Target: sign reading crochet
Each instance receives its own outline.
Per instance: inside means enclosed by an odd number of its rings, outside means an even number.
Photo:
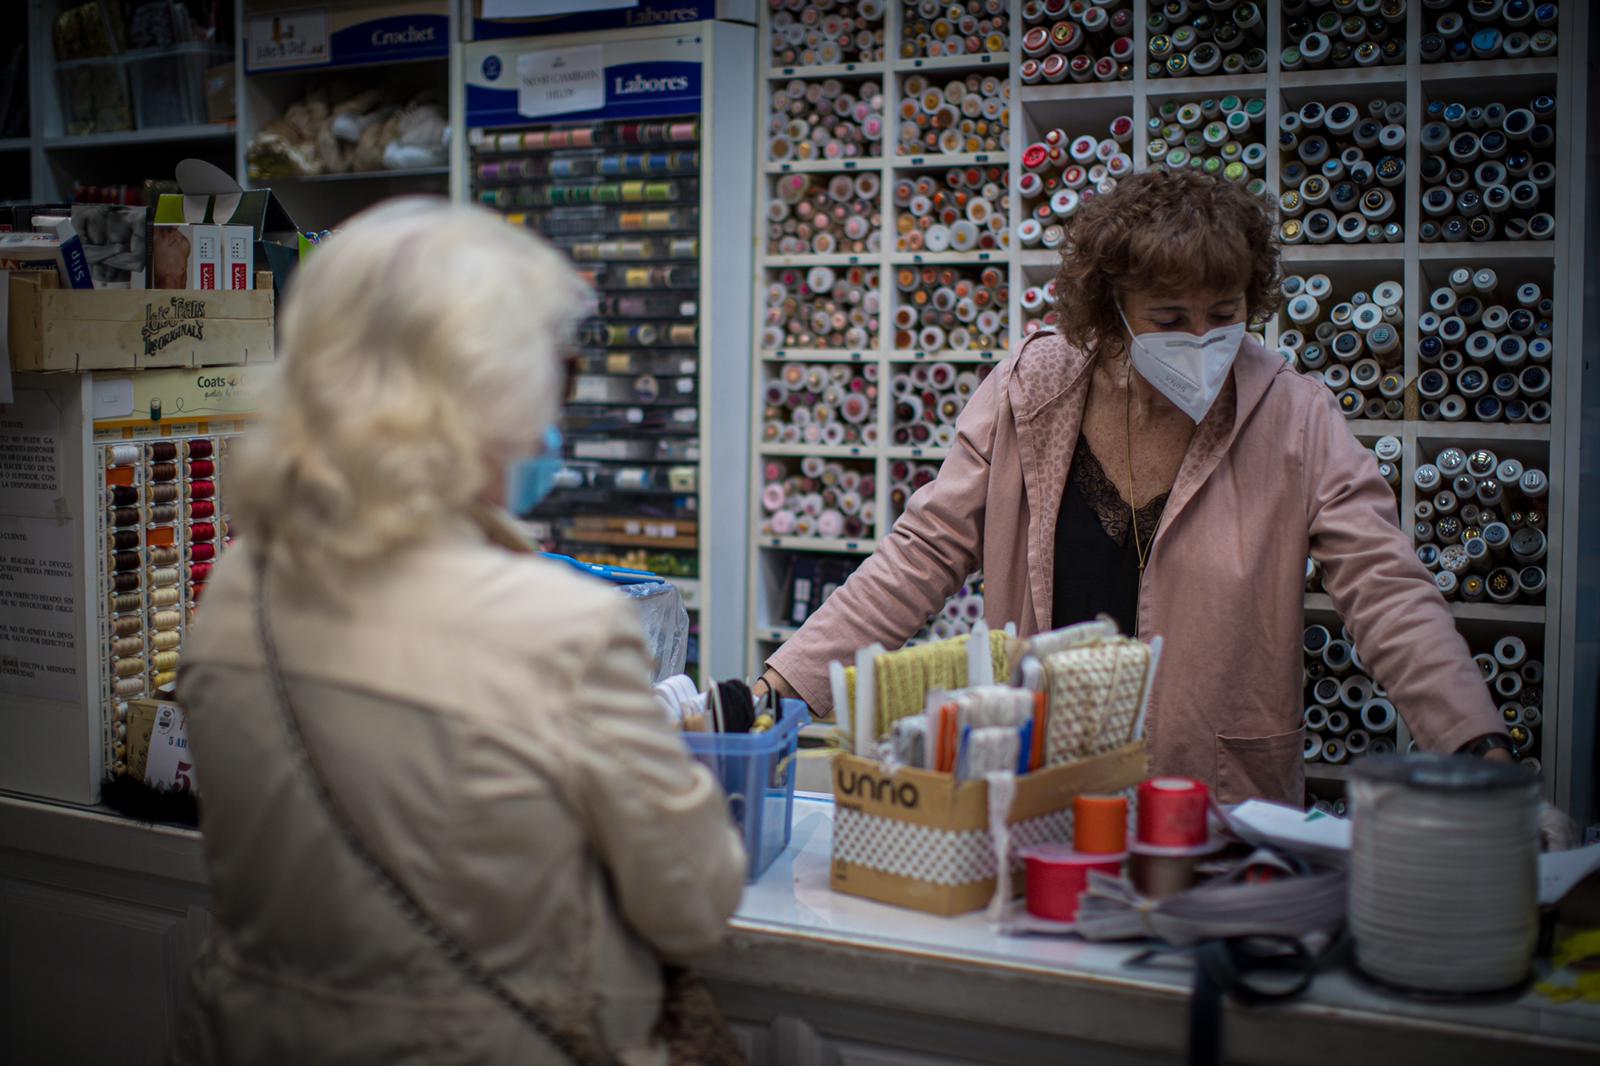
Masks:
[[[683,37],[559,49],[537,47],[538,41],[470,44],[467,57],[466,111],[468,128],[480,129],[511,126],[534,120],[566,122],[690,115],[699,112],[702,83],[699,37]]]
[[[252,17],[249,23],[245,48],[247,73],[295,67],[346,67],[398,60],[447,56],[449,44],[449,21],[442,4],[434,0],[405,0],[385,5],[383,17],[373,18],[370,11],[332,11],[320,8]]]

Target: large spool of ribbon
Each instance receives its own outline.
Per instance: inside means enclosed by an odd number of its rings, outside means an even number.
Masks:
[[[1434,993],[1479,993],[1514,988],[1528,976],[1537,937],[1539,787],[1535,774],[1478,760],[1432,755],[1368,757],[1355,771],[1350,785],[1354,815],[1350,869],[1349,920],[1355,940],[1355,963],[1361,972],[1387,984]]]

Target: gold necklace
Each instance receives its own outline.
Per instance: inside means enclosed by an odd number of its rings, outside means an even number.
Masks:
[[[1126,380],[1125,428],[1127,436],[1126,443],[1127,466],[1129,485],[1129,498],[1128,503],[1141,583],[1147,562],[1147,552],[1141,541],[1137,515],[1137,495],[1134,477],[1134,465],[1132,459],[1132,422],[1131,418],[1133,385],[1130,372]]]

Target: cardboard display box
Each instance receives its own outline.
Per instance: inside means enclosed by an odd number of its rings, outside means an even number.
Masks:
[[[982,909],[995,893],[996,867],[988,807],[988,783],[978,780],[958,783],[952,775],[907,767],[890,774],[881,763],[842,753],[833,759],[835,814],[830,883],[833,890],[945,916]],[[1146,744],[1142,740],[1102,755],[1034,772],[1016,779],[1016,793],[1008,816],[1013,864],[1020,848],[1053,841],[1071,841],[1073,798],[1083,793],[1114,793],[1133,788],[1146,777]]]
[[[13,370],[22,371],[76,371],[263,364],[274,360],[275,297],[270,274],[257,274],[257,289],[245,291],[137,290],[65,290],[50,272],[15,272],[10,276],[8,333]]]

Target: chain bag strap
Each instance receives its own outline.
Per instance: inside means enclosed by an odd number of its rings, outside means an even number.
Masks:
[[[375,883],[401,914],[431,940],[464,978],[508,1009],[575,1066],[602,1066],[604,1060],[595,1057],[572,1036],[559,1030],[528,1003],[524,1001],[439,923],[366,845],[353,821],[327,785],[327,781],[306,743],[299,715],[289,694],[267,613],[266,556],[264,551],[256,553],[256,622],[269,682],[285,725],[288,745],[322,809],[347,848],[368,871]]]

